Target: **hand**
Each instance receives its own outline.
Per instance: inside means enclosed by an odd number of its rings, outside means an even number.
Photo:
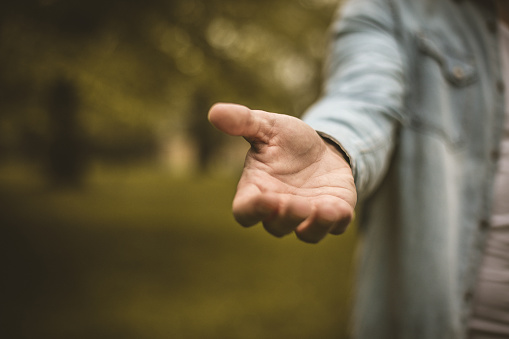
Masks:
[[[252,145],[246,156],[244,168],[233,203],[233,213],[236,220],[243,226],[251,226],[261,221],[268,232],[278,237],[294,232],[303,242],[316,243],[328,234],[339,234],[343,233],[353,217],[357,194],[351,169],[341,154],[331,145],[327,143],[308,125],[299,119],[290,116],[249,109],[243,106],[231,104],[216,104],[210,109],[209,120],[216,128],[230,135],[242,136]]]

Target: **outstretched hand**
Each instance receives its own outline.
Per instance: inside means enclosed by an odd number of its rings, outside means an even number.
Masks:
[[[343,233],[353,217],[357,194],[351,169],[347,162],[334,146],[327,144],[309,125],[298,119],[290,116],[249,109],[243,106],[232,104],[216,104],[210,109],[209,120],[218,129],[230,135],[242,136],[252,145],[246,156],[244,168],[233,203],[233,213],[236,220],[243,226],[251,226],[261,222],[268,232],[278,237],[294,232],[300,240],[315,244],[328,234],[339,234]]]

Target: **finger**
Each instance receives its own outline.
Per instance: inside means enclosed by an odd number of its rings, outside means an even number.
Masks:
[[[216,104],[210,109],[208,117],[210,122],[218,129],[228,134],[235,136],[243,136],[249,141],[268,142],[270,131],[273,124],[273,118],[271,113],[256,110],[252,110],[242,105],[218,103]]]
[[[352,212],[352,211],[351,207],[347,206],[346,206],[344,210],[339,212],[341,216],[342,214],[342,218],[338,221],[334,223],[329,232],[330,234],[337,235],[343,234],[351,223],[355,216],[355,212]],[[347,205],[346,202],[345,205]]]
[[[252,226],[268,218],[274,214],[277,213],[279,205],[279,201],[276,195],[268,193],[262,193],[255,185],[248,185],[238,191],[233,201],[233,206],[232,208],[234,217],[238,223],[245,227]]]
[[[310,217],[313,211],[312,207],[308,200],[300,197],[292,196],[286,199],[281,199],[280,205],[277,213],[265,220],[263,223],[265,230],[276,237],[281,237],[293,232],[300,224]]]
[[[315,215],[303,223],[295,230],[297,237],[304,242],[312,243],[316,243],[323,239],[326,235],[332,231],[336,232],[338,234],[343,232],[350,221],[351,221],[353,213],[352,208],[345,202],[339,199],[322,199],[315,203]]]

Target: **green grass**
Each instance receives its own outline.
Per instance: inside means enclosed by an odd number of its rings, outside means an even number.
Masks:
[[[266,234],[259,225],[245,230],[234,222],[230,212],[236,177],[217,174],[212,176],[174,177],[163,169],[154,166],[124,167],[98,167],[93,170],[82,190],[50,190],[33,169],[17,165],[0,167],[0,200],[5,266],[4,291],[8,292],[3,301],[2,327],[11,338],[236,338],[345,338],[352,284],[352,259],[355,236],[352,229],[341,237],[329,237],[317,246],[301,243],[293,235],[278,240]]]

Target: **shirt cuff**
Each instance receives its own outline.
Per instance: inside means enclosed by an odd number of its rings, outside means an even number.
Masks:
[[[326,141],[327,142],[335,146],[336,148],[343,156],[348,163],[351,168],[352,166],[352,162],[351,157],[347,150],[342,146],[340,142],[330,135],[324,132],[320,131],[316,131],[320,137]]]

